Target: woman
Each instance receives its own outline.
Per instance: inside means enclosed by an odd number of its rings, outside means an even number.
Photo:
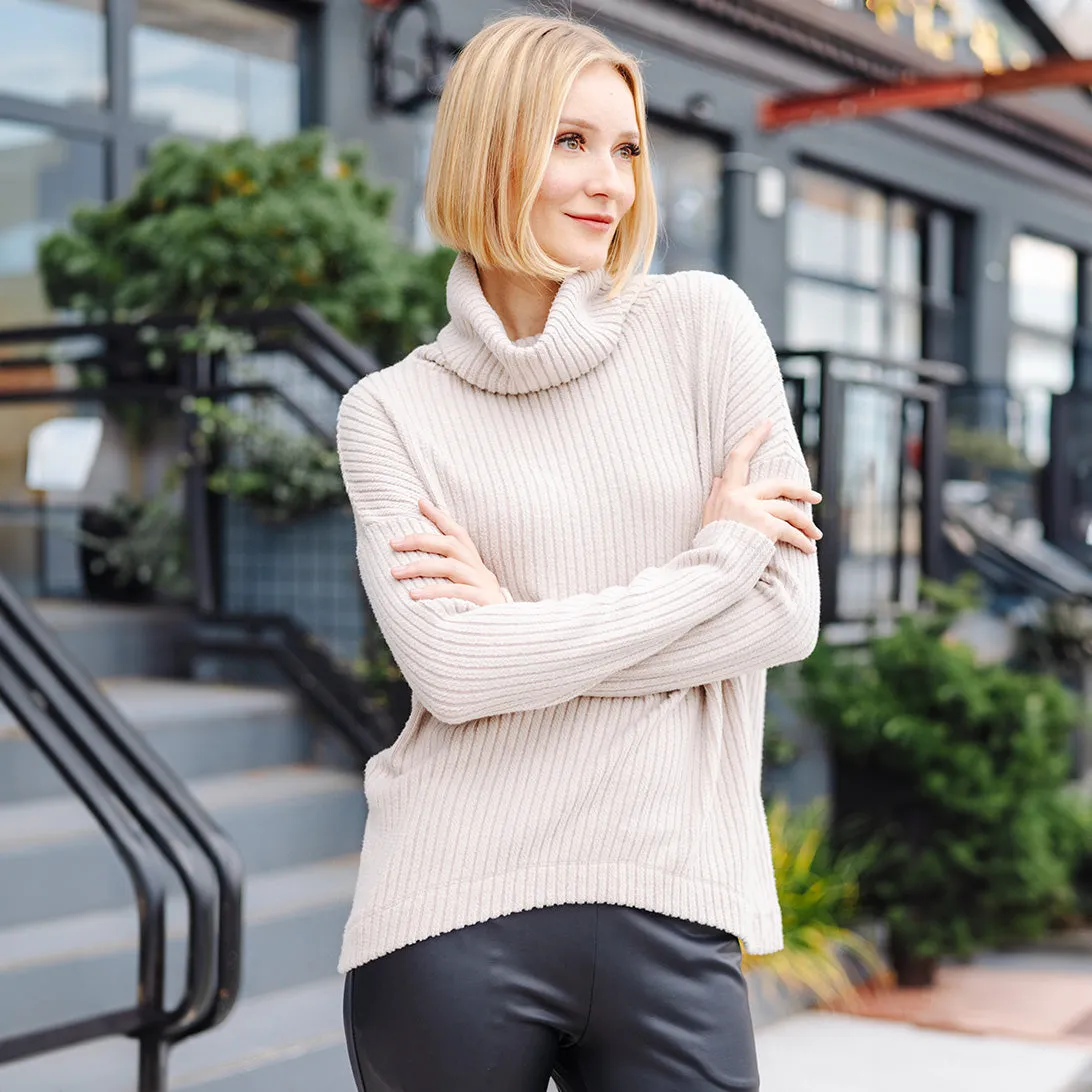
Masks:
[[[544,1092],[551,1073],[566,1092],[691,1092],[759,1087],[739,938],[756,954],[777,950],[783,943],[760,788],[765,668],[807,656],[817,638],[818,586],[811,490],[769,339],[744,293],[724,276],[701,272],[646,276],[656,232],[642,84],[635,60],[593,29],[561,19],[516,16],[476,34],[452,68],[439,108],[425,199],[433,233],[460,251],[447,285],[451,320],[433,343],[355,385],[340,406],[337,448],[356,520],[359,570],[379,626],[415,697],[399,739],[365,768],[368,817],[356,895],[342,944],[346,1031],[357,1084],[368,1092]]]

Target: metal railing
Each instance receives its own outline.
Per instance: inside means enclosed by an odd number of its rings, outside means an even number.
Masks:
[[[919,577],[940,575],[943,567],[942,498],[944,471],[947,387],[965,379],[964,369],[954,364],[930,360],[896,361],[822,349],[778,349],[793,418],[816,485],[824,498],[815,515],[825,535],[819,559],[823,590],[821,623],[878,621],[916,605]]]
[[[0,1064],[106,1036],[127,1035],[139,1041],[139,1092],[166,1092],[168,1047],[221,1022],[236,1002],[240,981],[242,934],[242,866],[236,849],[185,787],[62,647],[8,580],[0,579],[0,696],[75,794],[85,803],[128,870],[137,903],[139,930],[136,1002],[130,1007],[0,1040]],[[282,613],[224,609],[225,542],[218,497],[207,489],[208,466],[196,459],[186,469],[182,500],[195,588],[189,652],[270,662],[363,761],[390,743],[401,727],[325,643],[297,619]],[[331,411],[351,384],[378,366],[366,353],[346,341],[307,308],[297,307],[272,312],[225,316],[225,321],[254,335],[257,352],[290,357],[295,372],[287,383],[237,380],[225,359],[184,356],[170,383],[152,382],[145,374],[109,376],[106,386],[8,385],[0,390],[0,408],[39,403],[104,406],[122,402],[154,403],[183,409],[188,398],[272,400],[296,429],[332,442]],[[139,351],[141,331],[150,326],[163,330],[187,325],[190,320],[162,317],[136,324],[80,324],[0,330],[0,374],[33,376],[44,366],[65,362],[78,374],[81,367]],[[188,906],[186,977],[181,999],[169,1009],[165,1001],[165,896],[170,872],[179,878]]]
[[[50,631],[4,579],[0,577],[0,697],[76,795],[85,803],[126,867],[135,892],[139,923],[138,976],[134,1006],[0,1040],[0,1064],[107,1036],[127,1034],[139,1042],[139,1092],[166,1092],[167,1047],[222,1022],[235,1002],[240,984],[242,929],[242,860],[233,844],[145,740],[120,715],[87,674],[73,662]],[[166,889],[168,869],[178,875],[188,906],[186,975],[181,999],[171,1010],[165,1007]]]

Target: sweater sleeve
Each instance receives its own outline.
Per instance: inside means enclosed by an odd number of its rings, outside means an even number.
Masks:
[[[736,521],[719,520],[698,529],[689,548],[661,566],[645,567],[629,583],[560,599],[479,605],[454,597],[415,600],[407,594],[412,587],[447,581],[437,577],[394,578],[391,566],[431,555],[421,551],[394,551],[390,539],[416,533],[436,533],[435,525],[419,512],[418,498],[429,495],[381,401],[367,390],[367,378],[352,388],[342,401],[337,421],[337,445],[342,473],[354,515],[358,569],[374,615],[396,663],[424,707],[444,722],[457,723],[497,714],[542,708],[584,695],[608,677],[655,654],[753,587],[773,554],[773,543],[764,535]]]
[[[819,628],[819,577],[817,556],[778,542],[768,565],[745,595],[721,600],[720,610],[643,660],[630,664],[587,689],[590,696],[611,697],[636,696],[711,683],[808,657],[816,644]],[[756,310],[742,290],[726,278],[705,273],[700,281],[705,291],[697,296],[699,309],[714,317],[707,334],[713,352],[710,364],[710,405],[723,417],[711,435],[723,438],[715,474],[720,472],[732,447],[761,420],[773,420],[772,432],[752,461],[749,479],[784,478],[810,485],[809,474],[791,417],[775,352]],[[810,514],[811,505],[792,502]],[[727,353],[715,347],[729,345]]]

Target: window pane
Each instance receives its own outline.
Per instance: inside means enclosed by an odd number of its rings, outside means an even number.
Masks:
[[[0,121],[0,326],[24,325],[46,319],[48,312],[36,274],[38,241],[64,221],[72,206],[81,201],[101,201],[104,197],[104,149],[99,143],[64,139],[46,128]]]
[[[1021,434],[1013,438],[1035,465],[1044,465],[1049,456],[1049,420],[1051,394],[1069,391],[1073,377],[1073,346],[1067,341],[1038,336],[1024,331],[1015,331],[1010,340],[1008,363],[1008,382],[1023,410]]]
[[[296,20],[230,0],[137,0],[139,24],[133,34],[134,108],[144,121],[163,126],[167,130],[205,138],[220,139],[248,133],[266,141],[291,134],[299,128],[299,28]]]
[[[878,356],[882,351],[881,305],[879,297],[871,293],[798,278],[790,282],[788,292],[787,337],[791,347],[806,349],[830,349]]]
[[[1073,377],[1073,345],[1068,341],[1039,336],[1025,331],[1014,331],[1010,341],[1007,372],[1009,384],[1015,389],[1043,388],[1056,393],[1062,393],[1070,389]]]
[[[0,25],[5,39],[0,55],[0,92],[57,104],[81,102],[99,105],[106,99],[106,54],[103,0],[0,0]]]
[[[1010,308],[1014,322],[1064,334],[1073,332],[1077,321],[1077,254],[1068,247],[1028,235],[1017,235],[1012,238],[1010,260]]]
[[[880,285],[883,274],[884,199],[881,193],[820,173],[808,170],[798,170],[794,175],[793,194],[788,217],[789,260],[794,269],[870,286]]]
[[[920,305],[915,302],[906,302],[894,301],[891,307],[888,353],[893,360],[904,361],[920,360],[922,356],[922,314]]]
[[[918,294],[921,288],[922,274],[922,257],[921,236],[916,208],[908,202],[901,200],[892,201],[891,214],[891,233],[889,241],[890,284],[897,291],[904,294]]]
[[[650,129],[652,168],[663,233],[651,271],[670,272],[687,269],[703,269],[716,271],[720,269],[721,157],[719,148],[708,140],[687,134],[675,133],[663,126],[651,125]]]

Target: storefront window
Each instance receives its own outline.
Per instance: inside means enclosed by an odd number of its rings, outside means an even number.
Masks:
[[[688,269],[701,269],[717,271],[721,270],[722,150],[707,138],[676,132],[662,125],[652,124],[649,128],[652,155],[651,162],[660,215],[661,237],[650,271],[656,273],[667,273]]]
[[[141,119],[170,131],[199,138],[222,139],[247,133],[265,141],[295,133],[300,124],[299,26],[296,20],[234,0],[137,0],[138,25],[133,31],[134,109]]]
[[[1045,465],[1050,453],[1049,426],[1051,395],[1069,390],[1073,382],[1074,342],[1078,321],[1078,254],[1071,248],[1023,233],[1012,238],[1010,254],[1010,313],[1013,325],[1009,343],[1007,382],[1023,408],[1020,432],[1011,437],[1035,465]]]
[[[788,224],[788,252],[791,274],[788,286],[787,336],[792,347],[822,348],[902,360],[918,359],[922,354],[922,239],[919,210],[913,203],[865,186],[809,169],[795,172]]]
[[[0,0],[0,27],[3,33],[3,47],[0,51],[0,93],[61,105],[78,103],[101,105],[106,98],[106,50],[104,0]]]
[[[37,277],[37,245],[40,239],[63,223],[72,207],[78,203],[104,199],[105,160],[103,146],[97,142],[62,138],[48,128],[0,121],[0,327],[23,325],[47,319],[48,312]]]

